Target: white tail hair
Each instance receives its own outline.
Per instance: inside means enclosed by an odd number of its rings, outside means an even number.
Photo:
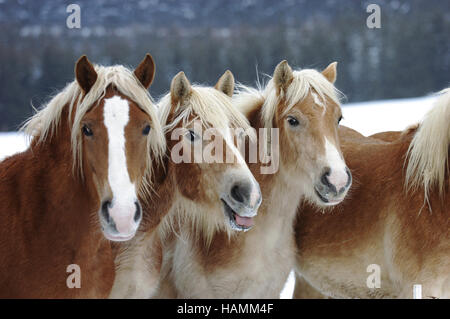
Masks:
[[[435,103],[434,107],[429,111],[420,125],[408,149],[407,154],[408,165],[407,166],[405,183],[408,189],[416,189],[423,186],[425,194],[425,201],[429,203],[429,192],[433,187],[437,187],[438,192],[442,196],[444,192],[446,172],[449,173],[448,154],[450,142],[450,87],[438,93],[441,95]]]

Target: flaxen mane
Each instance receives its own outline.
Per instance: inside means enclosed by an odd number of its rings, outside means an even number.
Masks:
[[[449,173],[448,155],[450,142],[450,87],[440,92],[441,95],[436,102],[433,108],[429,111],[420,125],[410,144],[407,154],[408,163],[406,173],[405,183],[408,190],[423,187],[425,195],[425,200],[429,205],[429,193],[435,185],[441,197],[444,193],[445,178]]]
[[[147,152],[147,175],[151,176],[152,160],[152,156],[158,160],[161,158],[165,149],[165,140],[157,115],[156,109],[148,92],[137,79],[132,71],[120,65],[106,67],[97,65],[96,64],[95,69],[98,77],[95,83],[85,96],[83,91],[76,80],[70,83],[59,93],[55,96],[39,111],[26,122],[22,128],[27,134],[33,137],[33,141],[37,143],[43,143],[54,134],[61,118],[64,108],[68,107],[69,124],[71,115],[73,115],[73,123],[71,129],[71,139],[73,158],[73,163],[74,171],[77,167],[82,172],[82,149],[80,124],[83,117],[91,108],[96,106],[96,102],[102,99],[106,93],[108,86],[112,85],[119,91],[135,102],[139,108],[148,114],[152,120],[152,129],[147,141],[149,152]],[[144,178],[145,182],[150,184],[150,178]],[[143,185],[145,189],[152,185]]]

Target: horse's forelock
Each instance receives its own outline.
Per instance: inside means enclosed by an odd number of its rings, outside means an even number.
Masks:
[[[159,108],[160,120],[166,131],[176,127],[181,121],[185,127],[194,118],[202,123],[203,127],[208,128],[212,127],[216,128],[237,127],[246,129],[250,127],[244,115],[232,105],[232,99],[228,96],[214,88],[193,85],[190,99],[183,105],[177,105],[172,109],[170,93],[165,95],[158,104]],[[168,123],[171,110],[173,112],[170,124]]]

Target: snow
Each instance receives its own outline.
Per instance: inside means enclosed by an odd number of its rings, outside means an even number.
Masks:
[[[426,97],[405,99],[389,100],[369,102],[356,103],[344,105],[343,110],[343,119],[341,122],[342,125],[352,128],[367,136],[380,132],[387,131],[400,131],[420,121],[432,106],[437,97],[435,96],[428,96]]]
[[[437,96],[425,96],[427,97],[366,102],[347,104],[343,106],[343,119],[341,124],[352,128],[367,136],[384,131],[400,131],[420,121],[431,107]],[[0,160],[9,155],[25,150],[28,144],[28,140],[23,134],[14,132],[0,133]],[[288,299],[292,298],[295,282],[294,272],[291,272],[280,297],[284,299]]]
[[[24,151],[27,147],[29,142],[27,137],[23,133],[13,132],[0,132],[0,162],[4,157],[12,155],[18,152]]]

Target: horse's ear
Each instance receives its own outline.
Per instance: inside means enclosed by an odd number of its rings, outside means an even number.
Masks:
[[[286,60],[282,60],[276,67],[273,75],[273,79],[279,93],[282,89],[285,92],[291,83],[293,79],[293,72],[291,68]]]
[[[87,55],[82,55],[76,63],[75,69],[75,73],[76,79],[78,83],[85,93],[88,93],[89,91],[95,83],[97,79],[97,74],[94,67],[90,62],[86,56]]]
[[[220,91],[231,97],[233,97],[232,96],[234,92],[235,80],[233,75],[231,71],[227,70],[220,78],[217,83],[216,82],[215,88]]]
[[[332,62],[322,71],[322,75],[330,82],[333,84],[335,83],[337,75],[337,62]]]
[[[171,90],[170,88],[172,101],[175,103],[181,103],[181,104],[186,100],[188,99],[191,93],[191,85],[189,81],[185,75],[184,72],[181,71],[174,77],[171,83]]]
[[[155,73],[155,66],[154,61],[152,57],[149,53],[147,53],[144,59],[143,59],[135,70],[134,73],[136,77],[144,87],[148,89],[151,84],[153,81]]]

